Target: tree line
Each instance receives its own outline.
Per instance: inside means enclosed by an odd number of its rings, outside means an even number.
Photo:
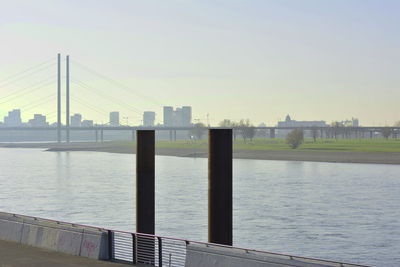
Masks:
[[[235,141],[239,135],[245,142],[248,140],[252,141],[255,136],[256,132],[256,130],[255,126],[251,123],[249,119],[242,119],[238,122],[229,120],[230,119],[226,119],[217,124],[221,127],[228,128],[232,128],[233,130],[233,137]],[[190,131],[190,135],[194,138],[198,140],[202,139],[206,132],[206,125],[200,122],[195,124],[192,130]]]

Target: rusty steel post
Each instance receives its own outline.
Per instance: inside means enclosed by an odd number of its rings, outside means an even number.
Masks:
[[[209,148],[208,171],[208,241],[211,243],[216,243],[226,245],[232,245],[233,219],[233,206],[232,202],[233,194],[232,171],[232,129],[209,129]]]

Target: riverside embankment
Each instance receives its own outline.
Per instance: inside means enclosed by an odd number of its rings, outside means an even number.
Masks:
[[[234,158],[241,159],[276,160],[299,161],[326,162],[353,163],[388,164],[400,164],[400,152],[372,151],[352,151],[346,150],[342,151],[326,149],[326,150],[318,149],[306,151],[304,150],[274,150],[252,149],[234,148]],[[87,142],[83,143],[72,143],[68,144],[64,143],[60,144],[56,143],[22,143],[0,144],[0,147],[15,148],[42,148],[48,151],[91,151],[128,154],[135,154],[136,148],[132,143],[114,142],[94,143]],[[161,143],[160,147],[156,145],[156,154],[166,156],[207,158],[208,154],[207,148],[203,146],[194,146],[191,144],[186,145],[179,144],[175,147],[171,144],[167,146]]]

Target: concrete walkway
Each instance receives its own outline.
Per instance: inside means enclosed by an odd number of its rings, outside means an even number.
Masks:
[[[126,267],[128,265],[96,260],[83,257],[74,256],[62,253],[29,246],[19,243],[0,240],[0,267],[17,267],[21,266],[32,267],[45,267],[49,266],[70,267],[82,266],[93,267],[115,267],[122,266]]]

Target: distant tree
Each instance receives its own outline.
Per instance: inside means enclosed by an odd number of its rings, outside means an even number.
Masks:
[[[388,139],[392,133],[392,129],[388,127],[385,127],[382,131],[382,133],[381,131],[383,137],[386,139]]]
[[[288,134],[286,138],[286,142],[292,149],[296,149],[297,148],[303,143],[304,139],[304,133],[302,129],[297,129],[293,130]]]
[[[245,128],[245,133],[246,137],[250,139],[252,141],[256,133],[256,131],[255,127],[251,125],[251,126]]]
[[[313,139],[315,143],[316,141],[316,140],[318,137],[318,128],[316,127],[312,127],[312,128],[311,132],[312,136]]]
[[[231,128],[234,122],[228,119],[225,119],[219,123],[220,128],[221,127],[224,127]]]
[[[233,139],[236,140],[236,137],[238,133],[238,128],[237,130],[238,125],[239,124],[235,122],[228,119],[225,119],[219,123],[220,128],[221,127],[232,128],[233,130],[232,129],[233,135]]]
[[[238,124],[237,127],[239,130],[239,132],[240,134],[246,143],[247,138],[248,139],[252,140],[254,138],[256,131],[255,127],[252,125],[249,119],[243,120],[245,119],[241,119]]]
[[[333,121],[331,125],[332,129],[332,133],[334,138],[337,139],[338,135],[345,130],[341,129],[342,128],[342,124],[336,121],[334,123]]]
[[[206,126],[202,123],[199,122],[199,123],[194,124],[194,127],[190,130],[190,134],[192,135],[198,140],[202,139],[202,138],[206,131]]]
[[[233,130],[233,139],[236,140],[238,133],[239,135],[238,123],[236,122],[232,122],[232,126],[231,126]]]

